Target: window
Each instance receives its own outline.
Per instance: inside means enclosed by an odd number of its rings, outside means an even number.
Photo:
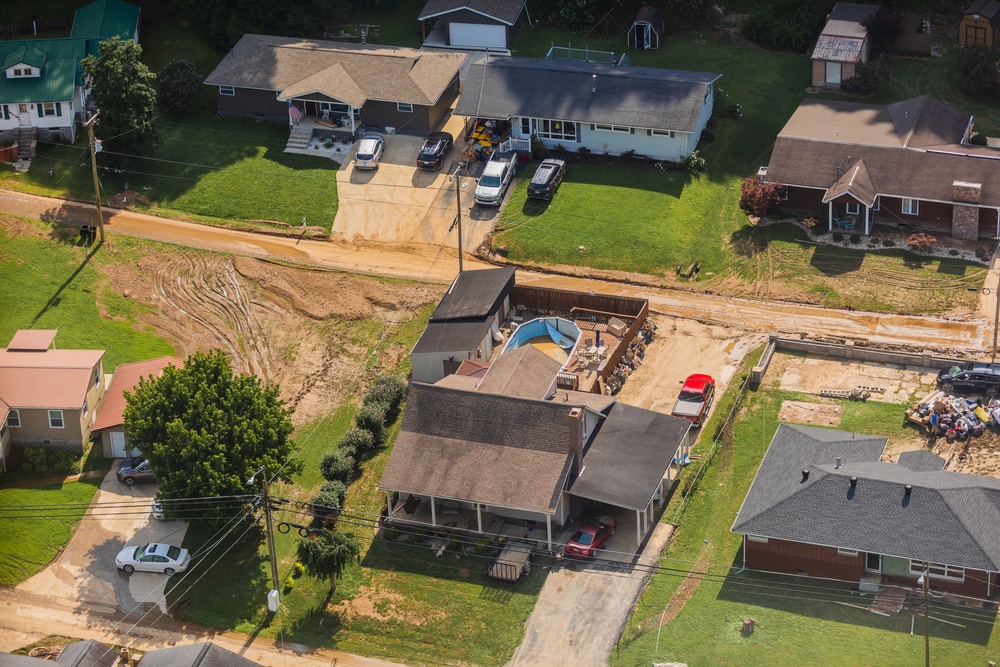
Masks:
[[[573,122],[543,119],[535,119],[534,123],[536,136],[541,139],[547,139],[565,141],[578,142],[577,124]]]
[[[865,570],[869,572],[881,573],[882,569],[882,555],[875,553],[866,553]]]
[[[965,569],[963,568],[934,563],[927,563],[927,570],[931,578],[946,579],[957,581],[964,581],[965,577]],[[925,563],[918,560],[911,560],[909,569],[912,576],[918,577],[924,575]]]
[[[10,120],[10,113],[8,105],[5,104],[0,107],[0,116],[5,120]]]
[[[57,429],[65,428],[62,410],[48,410],[49,422],[50,428]]]
[[[631,133],[632,129],[626,126],[608,125],[601,124],[597,124],[592,126],[593,129],[597,131],[611,131],[616,132]]]
[[[761,536],[747,535],[747,540],[751,542],[762,543],[768,543],[769,538]]]
[[[653,129],[651,130],[647,130],[648,136],[665,136],[671,138],[675,138],[675,131],[669,130],[659,130]]]
[[[102,376],[100,367],[98,367],[95,371],[95,386],[99,386],[101,382],[101,376]]]
[[[878,197],[876,197],[873,204],[870,209],[872,211],[878,211],[880,207],[880,201]]]
[[[845,210],[847,215],[860,215],[860,204],[856,202],[852,203],[848,202],[845,206]]]
[[[15,428],[19,428],[21,425],[19,414],[19,410],[12,407],[9,411],[6,423],[8,427]]]
[[[410,103],[397,102],[397,111],[404,113],[413,113],[413,105]]]
[[[838,555],[849,556],[857,556],[859,552],[857,550],[838,548],[837,551]]]
[[[83,414],[86,415],[89,413],[89,409],[88,402],[87,398],[85,397],[82,408]]]
[[[24,71],[24,76],[32,76],[33,74],[33,70],[30,68],[26,68]]]
[[[320,102],[319,106],[321,111],[326,112],[345,114],[349,113],[350,109],[349,105],[345,104],[325,102]]]
[[[15,77],[20,76],[22,76],[22,70],[19,68],[15,68],[13,72],[13,74]]]
[[[909,215],[918,215],[919,211],[919,201],[911,198],[901,198],[901,213]]]
[[[531,127],[531,123],[529,118],[521,118],[521,133],[526,136],[530,136],[532,132]]]
[[[227,86],[219,85],[219,96],[235,96],[235,88],[232,86]]]
[[[38,115],[40,118],[48,116],[62,116],[61,103],[53,103],[41,103],[36,105],[37,107]]]

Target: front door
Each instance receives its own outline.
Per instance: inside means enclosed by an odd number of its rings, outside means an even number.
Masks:
[[[28,104],[18,104],[18,115],[19,125],[23,127],[27,127],[31,125],[31,121]]]
[[[867,553],[865,567],[866,572],[875,573],[882,573],[882,558],[881,554],[871,553]]]
[[[826,62],[826,75],[825,79],[827,84],[840,85],[842,80],[841,67],[841,63],[837,62]]]
[[[126,458],[125,445],[125,437],[123,432],[117,431],[111,431],[112,458]]]

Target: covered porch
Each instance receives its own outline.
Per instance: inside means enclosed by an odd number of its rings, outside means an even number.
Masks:
[[[353,137],[362,126],[361,119],[361,107],[318,93],[296,96],[291,94],[279,96],[278,100],[287,102],[289,126],[292,127],[306,123],[340,133],[348,133]]]

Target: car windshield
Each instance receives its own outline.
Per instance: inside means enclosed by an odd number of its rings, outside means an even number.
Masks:
[[[591,544],[593,539],[593,534],[581,531],[577,531],[573,537],[571,541],[580,545],[587,546]]]
[[[543,184],[547,182],[551,176],[553,171],[551,167],[547,167],[543,168],[539,168],[532,180],[533,183],[539,184]]]
[[[965,369],[962,366],[956,365],[949,370],[949,374],[951,377],[955,377],[964,372]]]
[[[424,144],[421,150],[422,153],[427,154],[432,154],[436,152],[438,148],[439,142],[436,140],[432,141],[429,141]]]
[[[145,555],[148,545],[144,545],[137,548],[133,556],[136,559],[138,559],[144,555]]]
[[[697,392],[689,391],[682,391],[679,396],[679,400],[684,401],[698,401],[702,400],[703,394]]]
[[[176,561],[179,557],[181,551],[179,547],[173,546],[169,546],[167,552],[167,556],[171,559]]]
[[[480,178],[479,185],[485,187],[499,187],[501,184],[501,178],[498,176],[487,176],[485,175]]]

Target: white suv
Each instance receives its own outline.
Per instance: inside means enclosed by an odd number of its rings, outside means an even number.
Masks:
[[[512,180],[514,170],[512,160],[505,158],[488,161],[474,191],[474,201],[482,205],[491,206],[499,206],[508,187]]]

